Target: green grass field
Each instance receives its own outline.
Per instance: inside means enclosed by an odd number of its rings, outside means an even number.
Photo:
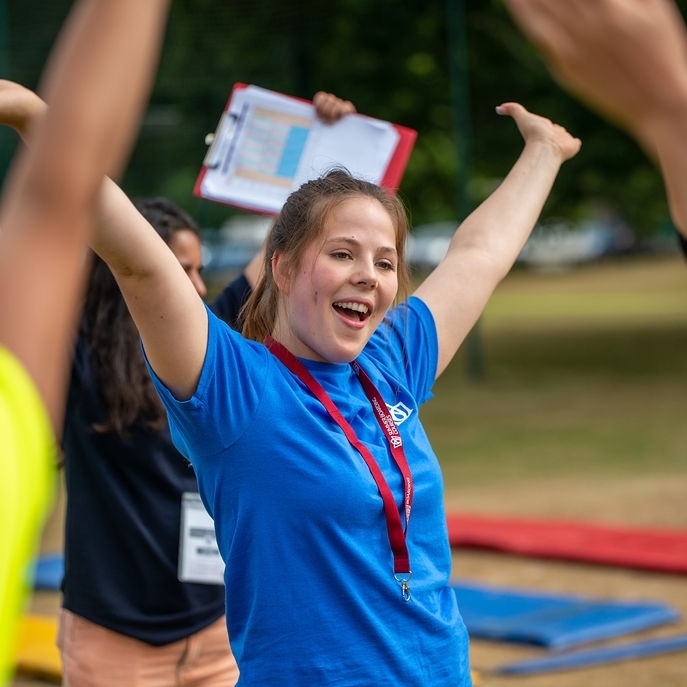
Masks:
[[[513,272],[498,289],[470,341],[435,386],[435,398],[423,409],[423,418],[445,472],[447,486],[478,484],[590,472],[616,474],[687,470],[687,266],[680,256],[621,260],[587,266],[560,273]]]

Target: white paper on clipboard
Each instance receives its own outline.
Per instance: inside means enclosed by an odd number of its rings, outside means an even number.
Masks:
[[[333,124],[326,124],[317,119],[313,103],[254,86],[247,86],[233,91],[229,104],[222,115],[196,185],[196,195],[215,201],[270,214],[278,213],[289,194],[304,182],[317,177],[335,167],[344,167],[355,176],[379,184],[383,178],[399,141],[400,134],[393,124],[358,114],[348,115]]]

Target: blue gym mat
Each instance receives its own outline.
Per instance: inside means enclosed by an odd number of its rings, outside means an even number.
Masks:
[[[488,671],[492,674],[499,674],[520,675],[553,671],[577,669],[598,665],[653,656],[661,654],[687,650],[687,635],[683,634],[658,638],[635,641],[615,646],[588,648],[505,664]]]
[[[34,589],[52,590],[59,590],[61,584],[64,571],[64,562],[62,553],[55,553],[53,554],[45,554],[38,558],[30,573],[32,581],[32,585]]]
[[[456,579],[451,582],[456,594],[460,611],[470,635],[476,638],[530,644],[556,649],[563,649],[627,634],[674,622],[680,619],[680,613],[670,606],[656,602],[621,601],[492,586]],[[59,590],[65,566],[62,553],[40,556],[32,570],[34,589]]]
[[[644,630],[680,620],[680,612],[663,603],[623,601],[488,586],[462,580],[453,580],[452,585],[457,597],[459,609],[471,636],[477,638],[538,645],[554,649],[561,649]]]

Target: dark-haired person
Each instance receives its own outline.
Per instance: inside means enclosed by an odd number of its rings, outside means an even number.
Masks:
[[[234,686],[239,674],[230,648],[224,620],[224,600],[221,573],[209,579],[185,578],[183,572],[192,562],[197,546],[206,545],[206,567],[219,558],[213,554],[212,524],[196,520],[197,482],[193,469],[178,453],[171,442],[165,413],[145,367],[138,334],[110,269],[96,256],[90,273],[74,357],[62,440],[66,491],[63,597],[58,638],[65,686],[177,685]],[[201,244],[197,225],[190,216],[167,199],[137,200],[135,205],[171,249],[201,298],[207,293],[202,277]],[[193,538],[191,525],[182,528],[184,518],[209,531]]]

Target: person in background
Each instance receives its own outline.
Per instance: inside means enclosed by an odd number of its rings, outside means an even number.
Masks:
[[[109,267],[96,256],[90,274],[74,356],[62,442],[66,492],[64,551],[65,568],[58,636],[65,685],[80,687],[139,685],[205,685],[233,687],[239,674],[226,634],[221,574],[201,577],[184,571],[195,562],[209,568],[213,562],[212,522],[197,519],[197,483],[194,471],[171,444],[166,416],[146,369],[137,332]],[[136,200],[136,206],[175,254],[200,297],[205,296],[199,230],[192,218],[166,198]],[[200,561],[193,555],[201,545],[206,552]],[[192,528],[205,531],[194,537]],[[183,527],[184,517],[194,524]]]
[[[56,458],[55,434],[61,429],[73,331],[83,285],[84,242],[89,239],[95,203],[104,174],[118,177],[128,157],[156,69],[168,8],[168,0],[151,0],[142,4],[137,0],[81,0],[75,3],[60,33],[41,78],[40,91],[51,105],[51,112],[35,128],[31,150],[19,150],[12,164],[0,199],[0,422],[4,471],[0,489],[0,520],[4,528],[0,553],[0,684],[9,684],[13,673],[17,624],[22,613],[29,585],[29,568],[51,500]]]
[[[678,8],[672,0],[567,0],[563,2],[551,2],[547,0],[506,0],[506,5],[523,32],[541,52],[552,74],[562,86],[588,106],[632,136],[661,170],[665,185],[672,219],[679,233],[680,246],[687,257],[687,28]]]
[[[496,112],[513,118],[524,140],[523,152],[498,188],[457,229],[444,259],[407,300],[408,276],[404,255],[408,221],[399,197],[337,169],[293,192],[277,217],[268,238],[262,276],[247,305],[243,335],[231,329],[207,309],[166,244],[123,194],[111,195],[108,212],[101,217],[91,246],[112,270],[139,331],[153,380],[168,414],[173,442],[195,468],[201,500],[213,519],[223,563],[228,630],[243,686],[273,684],[357,686],[403,684],[427,687],[471,684],[467,636],[449,581],[451,562],[439,465],[420,422],[419,409],[481,313],[495,287],[509,271],[534,226],[562,163],[577,153],[581,142],[562,128],[514,103],[505,103]]]
[[[171,442],[165,413],[145,367],[138,335],[110,269],[97,256],[92,263],[74,356],[62,443],[67,493],[65,532],[65,572],[58,644],[61,652],[64,684],[70,687],[143,684],[232,686],[239,673],[229,645],[224,618],[223,564],[216,551],[212,522],[200,504],[195,473]],[[206,296],[198,225],[187,213],[166,198],[148,198],[135,201],[136,207],[171,249],[200,297]],[[0,122],[7,123],[9,110],[13,113],[12,124],[25,137],[34,120],[44,115],[45,105],[32,91],[6,81],[0,95]],[[256,282],[262,263],[261,251],[210,305],[216,314],[235,327],[241,309]],[[316,114],[328,124],[355,110],[350,102],[321,91],[314,96]],[[204,550],[203,560],[193,554],[200,548]]]

